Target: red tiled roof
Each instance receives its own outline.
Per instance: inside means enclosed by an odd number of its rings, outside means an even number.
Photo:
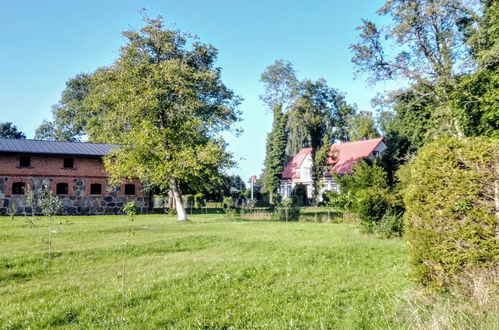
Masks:
[[[352,173],[352,168],[358,159],[369,157],[375,149],[384,139],[382,138],[377,138],[375,139],[345,143],[331,145],[330,154],[327,160],[327,165],[332,166],[331,171],[340,174]],[[284,169],[281,176],[284,179],[295,179],[299,178],[298,170],[307,155],[311,153],[311,148],[303,148],[298,154],[294,156],[290,163]]]
[[[299,174],[297,171],[301,166],[301,165],[307,156],[307,155],[311,153],[312,148],[305,148],[299,151],[287,165],[284,169],[281,176],[284,179],[295,179],[299,178]]]
[[[369,157],[375,149],[384,139],[382,138],[373,139],[332,145],[330,149],[330,154],[327,160],[327,165],[331,165],[333,166],[331,170],[339,174],[352,173],[352,169],[356,161],[356,160]]]

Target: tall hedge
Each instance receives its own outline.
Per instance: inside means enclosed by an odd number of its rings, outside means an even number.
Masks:
[[[482,269],[492,269],[498,265],[499,249],[499,210],[497,205],[499,182],[499,140],[482,138],[452,138],[448,137],[439,139],[423,147],[418,153],[416,159],[400,171],[400,177],[405,187],[403,193],[406,210],[405,217],[405,231],[416,275],[420,282],[426,286],[443,289],[447,287],[469,271],[476,271]]]

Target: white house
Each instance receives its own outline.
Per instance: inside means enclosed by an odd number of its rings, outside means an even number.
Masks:
[[[334,181],[332,174],[334,172],[338,174],[351,174],[353,167],[358,160],[362,159],[375,157],[385,150],[387,147],[383,138],[373,139],[346,143],[334,144],[331,146],[329,155],[327,160],[327,164],[329,169],[321,180],[322,184],[320,194],[326,191],[339,191],[338,185]],[[312,184],[311,171],[312,165],[311,148],[304,148],[297,154],[293,158],[287,165],[283,171],[281,177],[281,182],[279,192],[283,198],[290,198],[293,187],[299,184],[303,184],[307,189],[307,197],[312,199]]]

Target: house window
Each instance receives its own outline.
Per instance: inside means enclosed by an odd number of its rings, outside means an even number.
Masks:
[[[288,185],[287,186],[287,193],[286,197],[289,198],[291,197],[292,189],[292,185],[290,184]]]
[[[66,183],[57,183],[56,188],[56,194],[61,195],[67,195],[69,190],[68,189],[68,184]]]
[[[30,161],[30,157],[25,156],[21,156],[20,159],[20,161],[19,166],[22,167],[29,167],[31,166]]]
[[[125,187],[125,195],[135,195],[135,185],[133,184],[126,184]]]
[[[90,194],[93,195],[100,195],[101,193],[101,184],[91,184],[90,187]]]
[[[25,193],[25,183],[23,182],[14,182],[12,185],[12,193],[14,194],[18,194],[20,195]]]
[[[63,163],[63,167],[66,168],[73,168],[74,163],[73,158],[65,158]]]

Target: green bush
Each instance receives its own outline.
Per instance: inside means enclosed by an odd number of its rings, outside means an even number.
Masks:
[[[406,210],[405,217],[405,231],[416,276],[422,284],[434,288],[448,288],[453,282],[458,281],[467,273],[496,266],[499,250],[499,244],[497,236],[498,210],[494,198],[498,199],[497,192],[498,183],[499,152],[498,148],[499,140],[482,138],[441,138],[421,148],[415,160],[401,169],[398,174],[404,186],[403,194]]]
[[[323,196],[324,202],[325,200],[326,205],[334,207],[347,209],[351,208],[353,201],[352,197],[352,193],[350,191],[345,193],[338,193],[334,191],[329,191],[331,192],[325,192]]]
[[[275,214],[278,220],[285,221],[298,221],[300,217],[300,213],[301,211],[299,206],[295,205],[291,199],[286,199],[276,207],[274,214]]]
[[[371,165],[365,161],[361,161],[354,166],[352,174],[339,175],[335,174],[334,177],[335,181],[339,184],[341,193],[344,194],[350,192],[354,194],[358,191],[369,188],[383,189],[387,188],[387,173],[382,167],[375,165]]]
[[[291,198],[293,205],[298,206],[305,206],[307,203],[307,189],[305,185],[301,184],[298,184],[293,187],[291,194]]]
[[[198,209],[202,208],[202,207],[206,206],[205,194],[199,193],[194,196],[194,207]]]
[[[231,197],[224,197],[223,200],[223,208],[226,209],[230,209],[234,207],[234,199]]]
[[[358,214],[365,232],[373,232],[375,228],[379,223],[389,208],[389,199],[387,195],[387,191],[385,190],[374,188],[368,188],[357,191],[353,207],[355,212]]]
[[[375,229],[377,234],[383,238],[401,237],[403,233],[403,214],[395,212],[391,210],[385,213],[380,220],[376,228]]]

